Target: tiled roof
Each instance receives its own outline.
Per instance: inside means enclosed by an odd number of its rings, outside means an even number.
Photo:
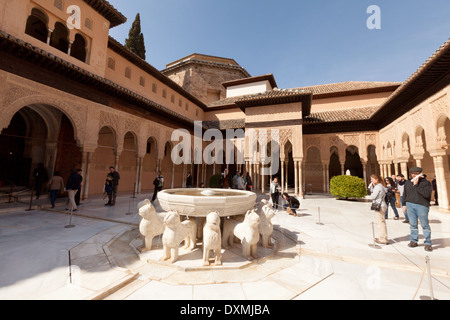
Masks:
[[[205,121],[203,122],[203,126],[207,129],[217,129],[221,130],[234,129],[238,129],[245,128],[245,119],[243,118],[241,119],[226,120],[216,121]]]
[[[380,109],[372,116],[374,121],[383,123],[385,125],[389,122],[391,122],[423,101],[433,94],[449,84],[450,72],[450,38],[448,38],[443,45],[404,82],[383,104]]]
[[[212,102],[207,105],[209,108],[227,106],[233,106],[238,107],[238,105],[248,102],[261,102],[269,100],[278,99],[288,98],[290,97],[307,96],[311,94],[311,92],[306,90],[294,89],[284,90],[274,89],[276,90],[267,91],[262,93],[258,93],[249,95],[245,95],[223,99],[221,100]]]
[[[344,82],[328,84],[305,87],[297,88],[299,90],[307,90],[313,92],[313,98],[326,97],[330,96],[342,95],[359,94],[379,92],[389,91],[393,91],[397,89],[402,83],[398,82],[380,82],[358,81],[347,81],[349,82]]]
[[[333,111],[326,111],[313,113],[309,116],[304,119],[305,124],[327,123],[336,122],[345,122],[354,121],[369,120],[374,113],[379,109],[379,106],[374,106],[370,107],[365,107],[349,109],[344,109]]]
[[[112,28],[116,26],[120,25],[126,22],[127,18],[124,16],[106,0],[84,0],[84,2],[91,6],[91,7],[105,17],[109,22],[110,20],[110,27]]]
[[[274,88],[278,87],[278,86],[274,77],[273,74],[265,74],[267,75],[263,75],[234,80],[223,82],[222,85],[226,88],[233,86],[251,83],[262,81],[269,81],[273,89]]]

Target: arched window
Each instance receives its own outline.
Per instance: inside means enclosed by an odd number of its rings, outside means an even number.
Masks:
[[[81,61],[86,62],[86,41],[84,37],[79,34],[75,34],[75,39],[72,45],[71,50],[71,56]]]
[[[55,23],[55,28],[52,34],[50,42],[50,45],[63,52],[67,53],[68,51],[69,44],[68,37],[68,31],[66,27],[62,23],[58,22]]]
[[[54,2],[54,6],[60,10],[63,11],[64,7],[64,1],[62,0],[55,0]]]
[[[26,28],[25,33],[45,43],[47,42],[48,30],[48,19],[45,13],[38,9],[34,8],[31,13],[27,20]]]
[[[129,79],[131,79],[131,70],[128,66],[125,71],[125,77]]]
[[[90,30],[92,30],[93,26],[93,23],[91,19],[87,18],[85,20],[85,27],[89,29]]]
[[[115,62],[114,58],[110,57],[108,59],[108,68],[111,68],[109,69],[115,70]]]
[[[140,79],[140,85],[144,87],[145,87],[145,80],[144,76],[141,76]]]

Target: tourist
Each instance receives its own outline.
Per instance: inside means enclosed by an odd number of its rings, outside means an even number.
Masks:
[[[64,188],[64,180],[61,176],[59,171],[55,171],[55,172],[52,178],[48,181],[50,195],[50,199],[52,206],[52,208],[55,208],[55,204],[56,200],[58,194],[62,192]]]
[[[375,241],[376,243],[381,244],[388,245],[388,239],[386,222],[385,217],[385,212],[387,208],[387,204],[385,200],[387,189],[384,185],[383,179],[379,175],[373,174],[371,177],[371,184],[369,187],[373,204],[377,204],[380,205],[379,210],[375,210],[375,214],[378,228],[378,234],[379,238],[376,238]]]
[[[434,205],[438,206],[439,205],[438,200],[438,195],[437,184],[436,177],[435,175],[432,181],[432,186],[434,193],[434,198],[435,202]]]
[[[396,199],[395,194],[397,191],[395,184],[391,177],[387,177],[385,180],[386,186],[387,188],[386,199],[385,199],[388,206],[386,209],[385,215],[385,219],[388,219],[389,205],[390,205],[393,210],[395,215],[394,220],[399,220],[399,216],[398,211],[396,207]]]
[[[249,172],[247,172],[246,177],[246,190],[248,191],[252,191],[252,189],[253,183],[251,178]]]
[[[231,175],[229,174],[229,170],[226,168],[222,174],[221,177],[221,187],[225,189],[230,189],[231,187],[230,188]]]
[[[191,172],[188,172],[188,174],[186,180],[186,188],[192,188],[193,184]]]
[[[239,171],[237,171],[233,177],[232,182],[232,189],[238,189],[238,187],[239,181],[241,176]]]
[[[415,167],[410,170],[412,178],[412,180],[406,182],[404,187],[403,206],[403,210],[407,212],[410,224],[411,236],[411,240],[408,246],[412,248],[417,247],[419,234],[418,225],[418,219],[420,221],[425,239],[425,250],[430,252],[433,251],[431,237],[431,229],[429,223],[429,211],[432,192],[432,186],[430,182],[426,180],[426,176],[423,173],[423,169],[419,167]]]
[[[44,163],[39,163],[37,168],[33,171],[33,176],[35,181],[35,185],[36,199],[39,199],[40,196],[42,191],[42,187],[48,180],[48,175],[47,171],[44,167]]]
[[[404,203],[403,202],[404,188],[404,186],[406,182],[405,178],[403,174],[399,174],[398,176],[397,174],[397,189],[400,195],[400,204]],[[403,212],[405,219],[403,223],[409,223],[409,221],[407,213],[404,209]],[[403,209],[403,206],[402,207]]]
[[[245,182],[242,171],[240,174],[239,172],[239,175],[236,179],[236,189],[240,190],[244,190],[245,188]]]
[[[290,215],[296,216],[297,214],[296,210],[299,209],[300,205],[300,204],[299,200],[295,197],[291,196],[290,197],[288,193],[283,193],[282,198],[288,202],[284,205],[284,208],[289,214]]]
[[[72,170],[72,172],[69,177],[66,185],[66,189],[68,193],[69,199],[69,208],[66,210],[70,210],[72,212],[78,211],[77,210],[77,206],[75,200],[75,196],[81,184],[81,175],[76,171],[78,170]]]
[[[78,207],[81,203],[81,193],[83,177],[82,176],[82,170],[80,169],[78,169],[77,172],[80,176],[80,185],[78,190],[75,196],[75,202]]]
[[[270,186],[270,194],[272,202],[272,204],[275,209],[278,207],[278,203],[280,192],[280,188],[278,183],[278,179],[276,176],[271,183]]]
[[[397,177],[395,174],[391,176],[392,181],[393,185],[395,188],[396,190],[397,188]]]
[[[107,179],[110,181],[111,189],[112,189],[110,193],[108,193],[108,196],[109,200],[107,204],[104,205],[109,206],[115,206],[118,189],[119,182],[120,178],[120,174],[116,171],[114,167],[110,166],[110,171],[107,175]]]
[[[158,192],[162,190],[164,185],[164,178],[161,171],[158,171],[158,174],[155,179],[153,183],[154,185],[154,193],[151,202],[153,202],[156,200]]]

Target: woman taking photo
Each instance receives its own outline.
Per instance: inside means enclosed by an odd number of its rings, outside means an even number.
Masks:
[[[387,207],[386,200],[385,202],[386,191],[387,191],[382,178],[378,175],[373,174],[371,177],[371,184],[369,188],[371,192],[371,197],[373,201],[373,208],[376,204],[380,206],[374,210],[376,218],[378,228],[378,232],[379,238],[376,238],[375,242],[379,244],[383,244],[387,245],[388,243],[387,230],[385,218],[385,214]]]

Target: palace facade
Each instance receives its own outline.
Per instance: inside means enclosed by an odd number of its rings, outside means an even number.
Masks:
[[[251,172],[256,189],[266,191],[270,177],[261,174],[265,162],[259,149],[251,150],[252,141],[235,139],[236,150],[244,152],[245,164],[210,165],[194,163],[175,165],[170,155],[176,143],[171,140],[172,134],[177,129],[187,130],[194,141],[194,121],[202,121],[202,131],[213,128],[224,132],[229,129],[262,132],[277,128],[280,150],[280,169],[278,173],[284,189],[291,188],[300,197],[306,192],[328,193],[331,177],[349,172],[368,181],[372,172],[387,176],[400,173],[408,175],[408,168],[418,165],[422,167],[430,180],[436,177],[440,208],[449,210],[450,172],[450,39],[446,42],[404,83],[380,82],[347,82],[280,90],[272,74],[252,76],[233,59],[197,54],[193,54],[171,63],[163,70],[158,70],[131,52],[109,35],[109,30],[124,23],[127,19],[108,2],[102,0],[50,0],[0,1],[0,179],[4,184],[29,185],[33,169],[42,162],[50,175],[59,170],[66,179],[73,168],[81,168],[84,176],[82,193],[84,198],[101,193],[109,166],[115,166],[121,175],[119,191],[143,193],[153,189],[152,182],[158,169],[165,176],[165,188],[183,187],[187,172],[192,172],[196,186],[228,167],[231,171],[240,170]],[[69,5],[76,5],[81,11],[79,26],[73,29],[68,22],[71,14],[66,12]],[[193,155],[204,150],[192,150]]]

